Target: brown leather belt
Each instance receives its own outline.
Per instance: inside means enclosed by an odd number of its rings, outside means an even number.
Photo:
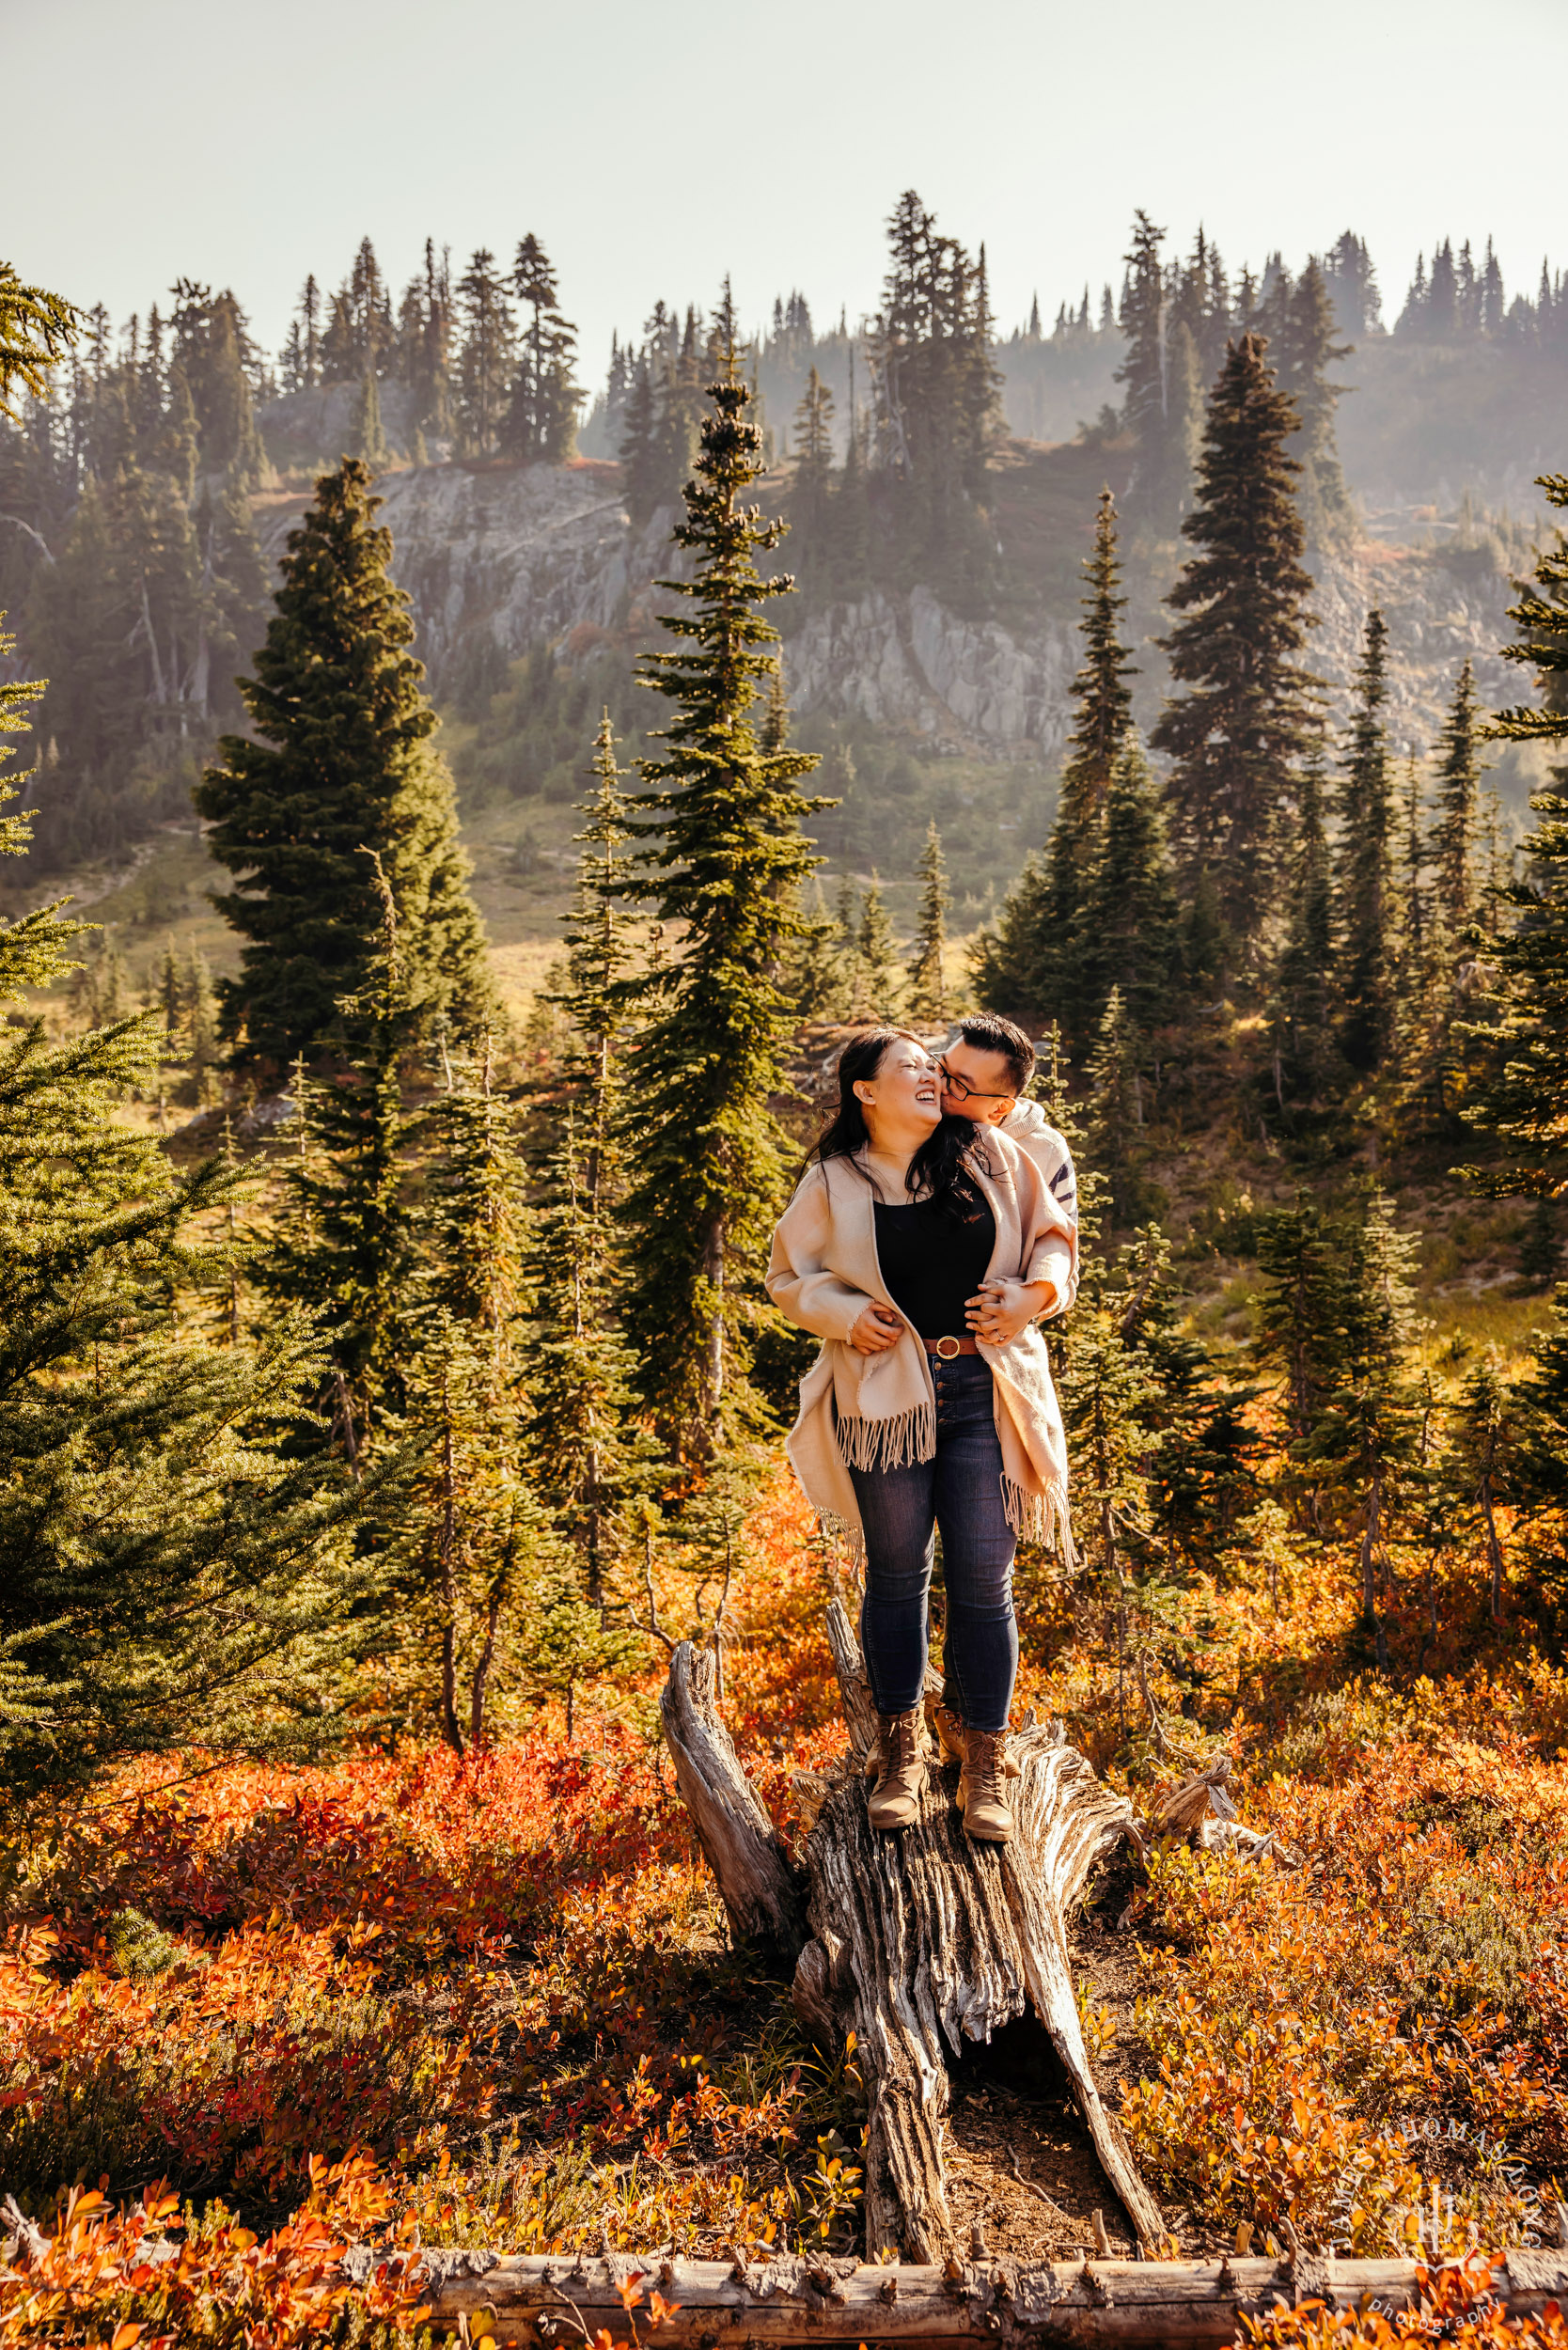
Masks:
[[[944,1336],[936,1340],[923,1339],[922,1343],[928,1355],[942,1360],[950,1360],[962,1355],[973,1356],[979,1354],[979,1343],[973,1336],[959,1337]]]

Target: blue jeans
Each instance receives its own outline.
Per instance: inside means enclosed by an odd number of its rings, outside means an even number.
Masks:
[[[852,1470],[866,1543],[866,1590],[861,1618],[861,1639],[870,1687],[879,1713],[892,1716],[921,1702],[926,1663],[929,1596],[934,1563],[934,1528],[941,1529],[946,1611],[945,1651],[946,1700],[971,1728],[993,1732],[1006,1726],[1016,1674],[1018,1645],[1011,1576],[1017,1539],[1003,1512],[1001,1447],[995,1425],[992,1371],[979,1355],[931,1361],[936,1402],[936,1453],[929,1462],[891,1469]]]

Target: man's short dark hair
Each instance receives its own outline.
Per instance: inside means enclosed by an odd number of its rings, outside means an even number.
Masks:
[[[1022,1096],[1033,1072],[1037,1057],[1031,1041],[1018,1026],[1002,1016],[988,1012],[963,1017],[958,1024],[958,1036],[976,1050],[1000,1054],[1005,1058],[1012,1090]]]

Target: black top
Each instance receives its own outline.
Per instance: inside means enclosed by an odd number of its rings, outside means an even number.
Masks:
[[[967,1336],[966,1305],[987,1275],[996,1241],[995,1217],[981,1192],[960,1176],[956,1198],[949,1203],[962,1208],[962,1215],[940,1212],[928,1199],[902,1206],[875,1203],[875,1236],[882,1277],[893,1301],[922,1339]]]

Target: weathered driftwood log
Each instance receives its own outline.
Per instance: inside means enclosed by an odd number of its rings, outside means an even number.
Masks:
[[[1131,1826],[1131,1807],[1099,1782],[1088,1762],[1055,1733],[1031,1721],[1014,1742],[1016,1841],[1005,1850],[965,1838],[953,1802],[955,1772],[933,1770],[918,1820],[896,1837],[874,1833],[867,1817],[862,1763],[876,1720],[850,1617],[837,1599],[827,1611],[827,1631],[841,1686],[852,1752],[836,1774],[813,1775],[803,1792],[813,1818],[806,1847],[811,1938],[800,1949],[799,1903],[776,1838],[715,1713],[712,1670],[685,1646],[676,1653],[663,1704],[680,1784],[735,1928],[799,1951],[792,1996],[803,2023],[822,2044],[837,2046],[853,2028],[869,2105],[865,2189],[867,2254],[920,2262],[951,2258],[958,2249],[944,2178],[943,2128],[949,2103],[949,2061],[1032,2007],[1049,2033],[1105,2170],[1142,2244],[1163,2238],[1163,2220],[1095,2087],[1082,2037],[1067,1953],[1065,1914],[1097,1856]]]
[[[800,1885],[776,1827],[741,1766],[732,1741],[717,1711],[715,1661],[711,1652],[683,1641],[675,1648],[660,1702],[665,1733],[673,1758],[677,1783],[738,1938],[769,1946],[788,1962],[795,1959],[805,1939]]]
[[[1105,2170],[1141,2242],[1152,2245],[1164,2235],[1164,2221],[1096,2088],[1086,2054],[1068,1960],[1064,1916],[1098,1855],[1125,1832],[1132,1807],[1099,1782],[1088,1762],[1057,1733],[1032,1722],[1011,1743],[1021,1771],[1011,1797],[1018,1831],[1008,1848],[977,1844],[964,1835],[954,1802],[954,1771],[933,1771],[917,1821],[893,1837],[870,1826],[858,1762],[825,1800],[807,1842],[813,1936],[800,1964],[806,1978],[796,2009],[808,2021],[838,1995],[841,2019],[854,2028],[869,2100],[865,2189],[867,2257],[891,2252],[917,2263],[948,2257],[957,2248],[942,2161],[943,2123],[950,2101],[947,2061],[1032,2007],[1050,2036]],[[828,1607],[827,1629],[855,1747],[873,1716],[854,1630],[837,1599]]]
[[[1377,2304],[1384,2311],[1411,2307],[1418,2297],[1418,2269],[1404,2261],[1237,2258],[1217,2262],[1086,2262],[1021,2265],[1006,2262],[896,2267],[781,2257],[755,2265],[619,2255],[583,2259],[431,2251],[428,2303],[442,2328],[492,2311],[499,2342],[567,2346],[604,2328],[619,2342],[632,2338],[619,2290],[631,2278],[643,2278],[642,2298],[656,2289],[677,2311],[653,2331],[642,2308],[636,2332],[651,2350],[717,2350],[720,2344],[917,2342],[926,2350],[979,2341],[1025,2343],[1229,2345],[1242,2315],[1316,2300],[1337,2310]],[[1540,2313],[1548,2299],[1568,2297],[1568,2253],[1510,2252],[1494,2283],[1494,2298],[1514,2317]],[[355,2253],[347,2264],[368,2267],[374,2254]]]

